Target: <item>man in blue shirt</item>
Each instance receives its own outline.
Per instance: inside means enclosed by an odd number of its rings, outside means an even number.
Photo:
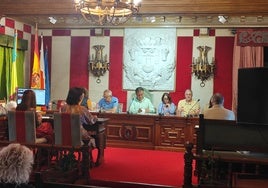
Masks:
[[[144,89],[141,87],[137,87],[135,91],[136,97],[132,101],[129,108],[129,113],[138,114],[151,113],[155,113],[155,109],[153,105],[149,99],[145,97],[144,96]]]
[[[103,97],[98,103],[98,105],[101,111],[102,112],[115,113],[117,111],[118,103],[118,98],[117,98],[113,96],[112,95],[112,91],[107,89],[103,93]]]

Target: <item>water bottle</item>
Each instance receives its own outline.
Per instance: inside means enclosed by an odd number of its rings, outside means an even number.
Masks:
[[[52,110],[52,103],[51,100],[48,104],[48,110]]]

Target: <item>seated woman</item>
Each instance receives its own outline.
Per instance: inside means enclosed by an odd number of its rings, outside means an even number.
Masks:
[[[62,107],[62,108],[61,112],[74,113],[80,114],[81,124],[80,123],[81,130],[82,140],[90,140],[94,148],[95,144],[94,140],[91,136],[89,132],[85,129],[84,130],[83,124],[91,125],[95,124],[98,118],[90,113],[86,107],[80,105],[84,97],[84,93],[83,88],[76,87],[69,89],[68,95],[66,101],[66,105]]]
[[[37,112],[36,115],[37,119],[36,120],[36,137],[39,138],[45,138],[46,142],[46,143],[53,144],[54,142],[54,134],[52,126],[50,122],[42,122],[42,116],[41,112]]]
[[[13,188],[32,188],[34,187],[28,184],[32,167],[34,160],[33,153],[30,149],[25,146],[21,145],[17,143],[12,143],[5,147],[0,150],[0,187]]]
[[[159,104],[158,109],[158,114],[161,115],[175,115],[176,110],[176,106],[175,105],[172,101],[171,97],[170,97],[169,93],[164,93],[162,96],[162,102]]]
[[[36,136],[37,138],[36,142],[39,143],[53,143],[54,139],[54,136],[52,127],[51,123],[47,122],[42,123],[42,115],[39,111],[38,113],[36,113]],[[36,112],[36,98],[34,91],[29,89],[30,90],[25,90],[22,97],[21,103],[17,105],[16,110],[17,111],[32,111]]]

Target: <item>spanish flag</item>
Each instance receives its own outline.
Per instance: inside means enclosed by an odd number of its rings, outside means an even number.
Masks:
[[[38,34],[37,25],[36,28],[35,38],[34,45],[34,49],[33,66],[32,71],[31,84],[31,88],[41,89],[41,81],[40,64],[39,53],[38,46],[39,48],[38,43]]]
[[[17,55],[17,30],[15,30],[14,36],[14,40],[12,54],[12,59],[11,76],[11,82],[10,89],[9,93],[10,99],[14,99],[14,96],[16,92],[16,88],[18,87],[17,72],[17,67],[16,63]]]

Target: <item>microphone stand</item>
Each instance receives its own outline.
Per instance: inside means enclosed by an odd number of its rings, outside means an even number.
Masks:
[[[132,98],[131,102],[129,106],[129,109],[128,108],[127,114],[130,114],[129,110],[130,111],[130,108],[135,98]]]
[[[192,115],[190,115],[190,113],[196,105],[200,100],[199,98],[189,110],[186,116],[187,118],[192,117],[194,116]]]

